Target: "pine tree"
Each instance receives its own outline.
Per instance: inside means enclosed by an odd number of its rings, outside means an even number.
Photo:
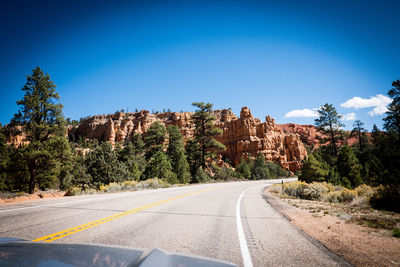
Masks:
[[[337,168],[340,175],[342,179],[346,180],[347,179],[351,182],[351,187],[355,188],[362,183],[361,175],[360,177],[361,166],[351,147],[350,147],[346,145],[340,149],[337,160]]]
[[[144,173],[144,179],[153,178],[165,179],[168,183],[174,184],[178,182],[176,175],[172,172],[172,169],[171,164],[166,154],[162,151],[158,151],[151,157]]]
[[[44,74],[38,66],[31,75],[27,76],[27,82],[22,89],[25,93],[24,98],[16,103],[20,106],[18,114],[15,114],[11,125],[21,125],[26,134],[27,139],[29,142],[28,146],[24,149],[24,157],[27,164],[29,175],[29,186],[28,190],[30,194],[34,193],[34,190],[37,185],[42,188],[56,186],[57,181],[62,165],[63,151],[56,151],[52,148],[62,147],[64,143],[65,133],[65,124],[62,112],[62,105],[53,101],[59,99],[59,95],[55,90],[56,86],[48,74]],[[60,144],[56,145],[52,139],[57,137]]]
[[[225,150],[226,149],[224,145],[216,140],[215,137],[222,134],[222,130],[214,126],[215,117],[211,114],[213,105],[210,103],[199,102],[195,102],[191,104],[197,108],[192,116],[195,125],[194,140],[198,143],[200,157],[199,162],[203,169],[207,168],[206,167],[206,160],[209,158],[215,158],[216,154]]]
[[[393,100],[388,106],[388,110],[386,113],[386,117],[383,119],[385,123],[384,122],[384,127],[387,131],[391,131],[395,132],[399,137],[400,133],[400,80],[397,80],[392,83],[393,88],[389,90],[388,94]]]
[[[4,134],[4,129],[0,123],[0,191],[8,191],[12,189],[10,183],[11,183],[10,179],[8,179],[7,173],[10,162],[10,150],[8,147],[6,138]]]
[[[193,139],[188,139],[186,143],[185,149],[187,157],[187,161],[190,167],[190,173],[192,177],[195,177],[198,170],[201,166],[201,152],[200,147],[197,142]],[[192,180],[193,183],[196,180]]]
[[[109,142],[103,142],[93,150],[87,154],[85,161],[85,166],[86,164],[88,174],[92,177],[91,185],[99,189],[101,185],[105,185],[114,182],[121,182],[125,180],[131,180],[129,172],[127,166],[122,162],[118,161],[117,153],[113,149]]]
[[[360,151],[362,151],[364,147],[365,133],[363,133],[367,130],[363,127],[364,125],[364,123],[359,120],[356,120],[353,125],[354,128],[353,129],[350,134],[351,137],[355,136],[358,138],[359,150]]]
[[[194,177],[194,182],[199,183],[203,183],[209,181],[210,179],[209,175],[204,171],[202,167],[199,167],[197,170],[197,171]]]
[[[257,180],[266,179],[270,178],[270,174],[266,163],[265,158],[262,154],[258,154],[256,158],[254,160],[252,164],[251,169],[252,179]]]
[[[341,127],[344,127],[344,125],[341,121],[342,115],[338,114],[334,106],[330,104],[326,103],[318,109],[318,113],[319,117],[315,120],[315,124],[322,133],[329,135],[330,139],[330,145],[332,148],[332,153],[336,158],[338,151],[337,142],[341,135],[342,134]]]
[[[236,170],[240,175],[242,177],[246,179],[251,179],[251,170],[250,166],[247,161],[243,158],[241,158],[240,163],[236,166]]]
[[[169,125],[167,129],[169,136],[169,143],[167,153],[171,161],[172,169],[175,173],[179,182],[185,184],[190,182],[191,178],[189,165],[186,158],[184,145],[182,137],[178,127],[174,125]]]
[[[132,152],[136,155],[142,154],[144,151],[145,144],[144,142],[141,134],[135,134],[132,136],[132,140],[131,142],[133,146],[133,150]]]
[[[150,125],[150,126],[146,133],[145,142],[146,154],[146,158],[149,159],[158,152],[163,151],[164,149],[164,145],[166,138],[166,129],[164,125],[159,122],[155,122]]]
[[[301,169],[301,173],[299,176],[299,180],[304,181],[308,183],[315,182],[313,181],[320,182],[327,181],[327,180],[329,173],[329,168],[325,168],[328,166],[326,166],[312,154],[310,154],[307,160],[303,162],[303,164]]]

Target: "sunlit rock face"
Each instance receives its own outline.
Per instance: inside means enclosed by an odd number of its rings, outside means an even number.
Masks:
[[[228,148],[221,155],[229,159],[234,165],[238,164],[241,158],[255,157],[259,152],[269,161],[275,162],[287,169],[295,171],[301,168],[301,162],[307,158],[307,153],[303,143],[301,141],[298,134],[292,133],[286,133],[279,128],[271,117],[267,116],[264,123],[258,119],[253,117],[249,108],[243,106],[239,118],[233,114],[232,110],[226,109],[212,111],[216,119],[215,124],[223,130],[223,134],[217,139]],[[193,137],[194,129],[194,124],[191,118],[192,113],[188,112],[168,112],[153,114],[143,110],[142,111],[133,113],[125,113],[119,112],[114,114],[108,115],[95,116],[82,120],[77,129],[77,133],[87,138],[96,139],[103,141],[108,141],[114,144],[118,142],[122,143],[131,138],[136,132],[145,136],[148,129],[153,122],[158,121],[162,123],[166,126],[175,125],[179,127],[185,141]]]

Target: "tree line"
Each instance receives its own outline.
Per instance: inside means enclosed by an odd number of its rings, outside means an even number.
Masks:
[[[212,160],[225,150],[225,146],[215,138],[222,134],[222,130],[214,125],[215,118],[212,114],[212,103],[195,102],[192,104],[196,109],[192,117],[195,126],[193,138],[184,142],[178,127],[173,125],[166,127],[161,122],[154,122],[144,135],[136,134],[122,144],[117,143],[114,147],[108,142],[101,142],[74,136],[67,137],[67,123],[72,121],[64,118],[55,83],[38,67],[27,77],[27,81],[23,88],[24,94],[23,98],[17,102],[19,109],[7,127],[0,127],[0,191],[21,192],[34,193],[35,190],[56,189],[66,190],[72,187],[89,188],[99,188],[110,183],[153,178],[165,179],[169,184],[206,182],[212,179],[216,180],[239,179],[265,179],[291,175],[277,164],[265,161],[263,155],[258,155],[255,159],[241,160],[235,170],[227,163],[221,168]],[[26,137],[27,143],[16,147],[7,144],[6,136],[11,128],[17,135],[16,129],[21,129]],[[82,154],[82,148],[88,148],[89,152]]]
[[[392,83],[393,88],[388,91],[388,95],[393,99],[392,103],[388,105],[388,110],[383,120],[383,125],[384,131],[380,130],[375,124],[369,134],[364,127],[364,123],[358,120],[354,122],[353,129],[349,135],[342,130],[343,124],[341,115],[337,113],[336,108],[330,104],[326,104],[320,107],[318,111],[318,117],[315,121],[315,125],[318,129],[325,137],[320,140],[323,145],[310,153],[308,158],[303,165],[298,179],[308,182],[318,181],[322,182],[324,181],[351,189],[363,184],[374,186],[378,186],[378,193],[372,197],[371,203],[374,207],[392,210],[400,211],[400,80],[397,80]],[[353,146],[345,145],[347,137],[356,137],[357,141]]]

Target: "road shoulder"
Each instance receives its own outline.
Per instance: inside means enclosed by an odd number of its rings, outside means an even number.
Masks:
[[[378,235],[370,232],[364,227],[358,225],[346,223],[341,219],[331,215],[327,214],[323,216],[315,216],[308,211],[297,208],[272,195],[264,189],[263,195],[264,199],[277,211],[289,220],[291,224],[295,226],[306,234],[319,242],[335,254],[356,266],[377,266],[400,265],[400,240],[392,237]]]

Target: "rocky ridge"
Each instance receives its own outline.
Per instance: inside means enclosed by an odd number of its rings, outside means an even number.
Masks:
[[[239,119],[230,109],[216,110],[212,112],[216,118],[215,124],[223,130],[223,134],[217,139],[227,147],[226,151],[222,155],[229,159],[234,165],[238,164],[241,158],[255,157],[260,152],[268,161],[272,161],[278,163],[284,168],[295,172],[301,168],[301,162],[308,157],[304,145],[297,134],[293,133],[286,133],[276,125],[274,119],[268,116],[265,119],[265,123],[253,117],[250,111],[247,107],[242,107]],[[119,112],[114,114],[95,116],[84,119],[74,131],[85,138],[95,139],[103,141],[108,141],[114,144],[118,142],[122,143],[130,138],[137,133],[145,136],[147,130],[153,122],[158,121],[164,124],[165,126],[174,125],[178,126],[185,141],[193,137],[194,131],[194,124],[191,118],[192,112],[167,112],[156,114],[152,114],[148,111],[142,110],[143,111],[132,113],[125,113]]]

